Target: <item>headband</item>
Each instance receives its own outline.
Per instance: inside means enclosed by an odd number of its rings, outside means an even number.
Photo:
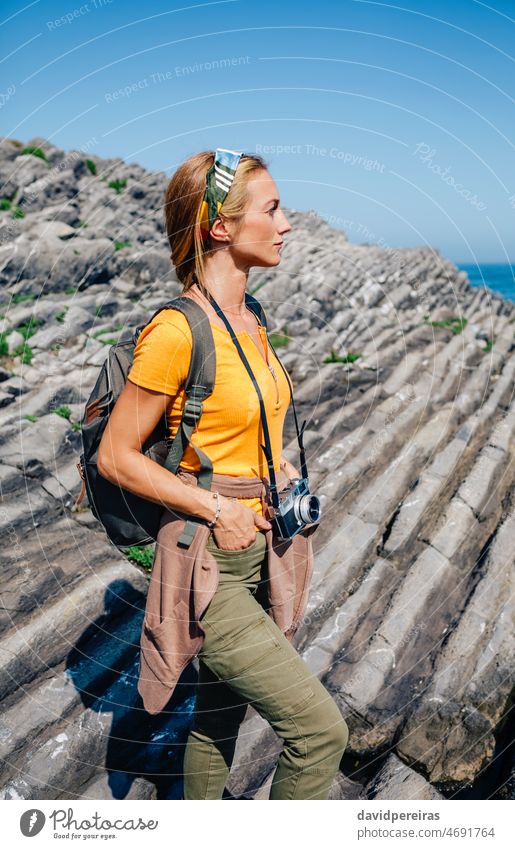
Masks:
[[[217,217],[232,184],[242,153],[217,147],[213,166],[208,171],[206,177],[206,187],[201,206],[199,216],[201,236],[202,240],[207,240],[212,225]]]

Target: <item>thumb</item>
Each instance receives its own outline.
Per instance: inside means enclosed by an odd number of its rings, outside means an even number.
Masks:
[[[271,524],[263,515],[256,513],[255,519],[255,523],[257,527],[264,530],[268,530],[272,528]]]

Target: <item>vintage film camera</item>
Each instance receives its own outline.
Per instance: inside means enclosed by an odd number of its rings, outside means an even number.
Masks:
[[[282,539],[291,539],[308,524],[319,523],[321,514],[321,506],[319,498],[309,491],[309,482],[307,477],[290,479],[290,485],[278,493],[279,505],[275,510],[275,515],[270,520],[278,537]]]

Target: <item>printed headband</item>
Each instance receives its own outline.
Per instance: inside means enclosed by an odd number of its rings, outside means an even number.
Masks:
[[[206,177],[206,187],[199,214],[201,237],[203,241],[208,238],[211,227],[218,215],[222,205],[232,184],[242,153],[217,147],[213,166],[208,171]]]

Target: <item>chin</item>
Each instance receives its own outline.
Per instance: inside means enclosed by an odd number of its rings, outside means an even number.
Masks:
[[[268,265],[272,267],[278,265],[281,261],[281,256],[280,252],[274,249],[274,253],[270,255],[267,264]]]
[[[255,257],[249,262],[250,267],[274,267],[278,265],[281,261],[281,257],[278,253],[275,257]]]

